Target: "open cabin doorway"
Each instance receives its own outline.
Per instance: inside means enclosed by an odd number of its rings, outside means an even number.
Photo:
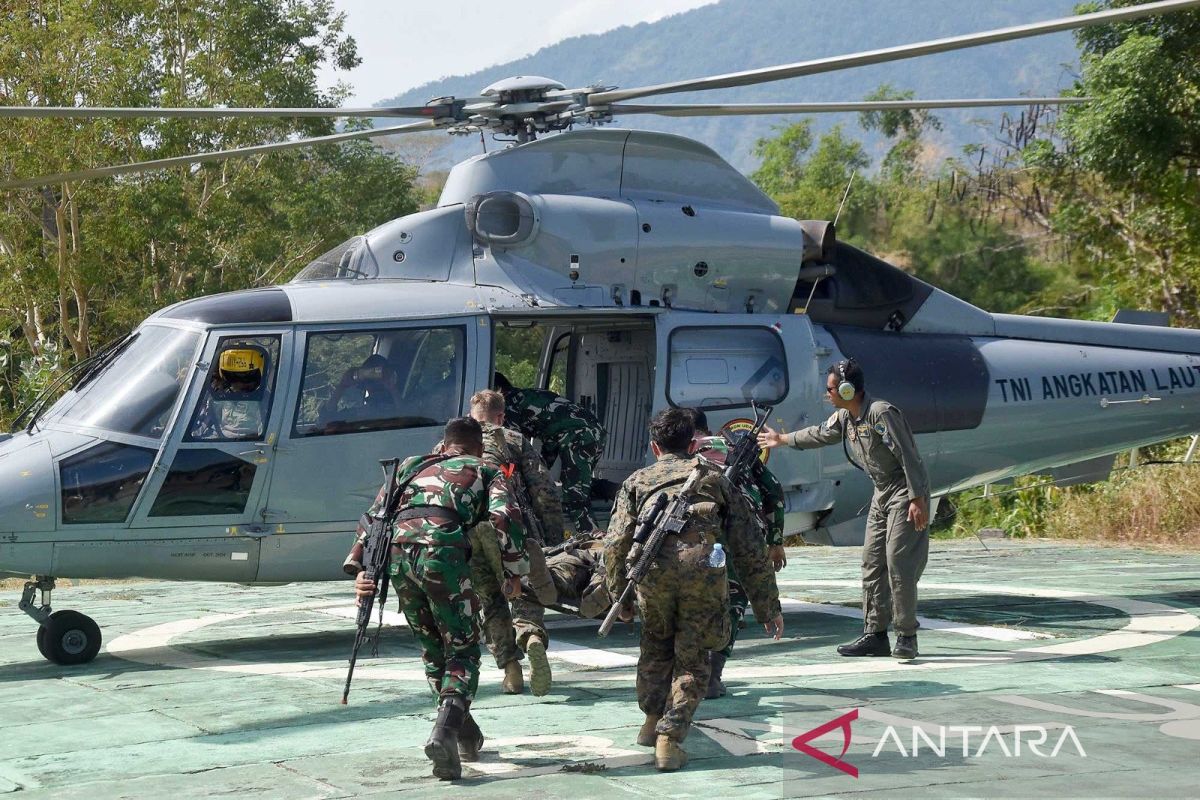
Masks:
[[[617,489],[630,473],[649,462],[648,425],[653,409],[656,356],[656,336],[653,316],[579,314],[550,316],[544,314],[535,319],[518,316],[494,317],[494,370],[504,373],[516,387],[549,389],[592,411],[607,431],[606,445],[595,471],[592,492],[594,512],[607,517]],[[553,472],[557,478],[560,466],[554,465]]]

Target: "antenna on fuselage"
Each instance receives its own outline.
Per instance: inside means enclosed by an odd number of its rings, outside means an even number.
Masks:
[[[851,175],[835,216],[833,222],[834,226],[836,226],[849,195],[857,171],[851,173]]]
[[[836,267],[828,264],[818,265],[800,268],[797,274],[798,281],[812,281],[812,286],[804,307],[796,310],[796,313],[807,313],[814,295],[817,287],[821,280],[833,276],[836,272]]]

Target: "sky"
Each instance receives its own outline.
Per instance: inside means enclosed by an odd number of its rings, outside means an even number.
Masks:
[[[468,73],[527,55],[571,36],[603,32],[620,26],[652,21],[683,11],[710,4],[716,0],[512,0],[496,3],[462,0],[334,0],[334,6],[347,14],[346,30],[357,42],[362,64],[350,73],[321,72],[320,85],[327,87],[340,79],[352,85],[353,93],[347,104],[365,106],[400,94],[408,89],[445,76]]]

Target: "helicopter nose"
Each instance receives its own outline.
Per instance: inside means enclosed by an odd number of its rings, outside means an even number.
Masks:
[[[46,575],[51,573],[53,540],[56,523],[54,465],[50,443],[44,436],[19,433],[0,443],[0,574],[27,576],[34,574]]]
[[[23,534],[54,530],[55,525],[55,487],[52,452],[47,437],[20,433],[0,443],[0,536],[19,537]]]

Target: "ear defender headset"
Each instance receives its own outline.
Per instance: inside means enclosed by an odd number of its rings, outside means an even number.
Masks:
[[[856,386],[847,379],[847,372],[852,360],[839,361],[836,366],[837,374],[840,380],[836,390],[839,397],[846,401],[852,400],[857,392]]]

